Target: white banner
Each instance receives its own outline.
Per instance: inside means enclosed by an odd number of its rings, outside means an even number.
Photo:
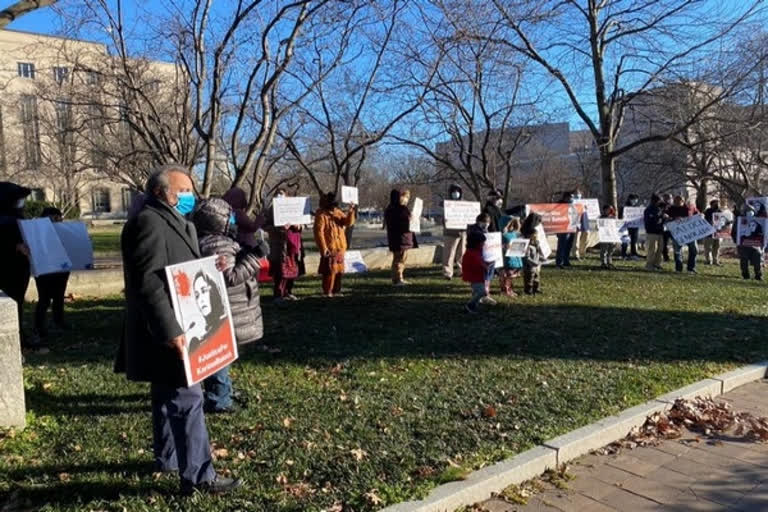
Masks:
[[[641,206],[626,206],[623,210],[623,219],[625,227],[630,228],[635,228],[644,229],[644,217],[645,207]]]
[[[359,192],[357,187],[345,186],[341,187],[342,198],[342,202],[346,204],[359,205]]]
[[[82,222],[76,222],[58,222],[53,224],[57,234],[72,264],[72,270],[88,270],[93,268],[94,263],[92,242],[88,234],[86,225]]]
[[[362,256],[361,251],[357,250],[353,250],[351,251],[346,251],[344,257],[344,261],[345,273],[364,273],[368,271],[367,266]]]
[[[582,204],[585,210],[590,221],[594,221],[598,219],[601,215],[599,200],[595,198],[591,198],[587,199],[580,199],[574,200],[574,204]]]
[[[414,233],[421,233],[420,225],[421,223],[421,218],[423,211],[423,200],[419,198],[415,198],[413,208],[411,214],[410,227],[410,231]]]
[[[273,212],[274,226],[278,227],[283,226],[311,224],[310,201],[309,197],[283,197],[273,199]]]
[[[715,228],[700,215],[688,217],[672,222],[666,224],[668,230],[675,241],[680,245],[686,245],[711,235],[715,232]]]
[[[24,241],[30,252],[31,273],[34,277],[55,273],[68,272],[72,270],[72,263],[50,219],[45,218],[26,220],[19,220],[18,224]]]
[[[502,235],[500,232],[485,233],[486,240],[483,246],[483,260],[486,262],[495,262],[495,267],[498,268],[503,267]]]
[[[460,230],[466,230],[467,226],[475,223],[478,215],[481,213],[481,206],[479,202],[444,200],[444,210],[445,226],[447,229]]]
[[[600,243],[621,243],[621,236],[619,232],[619,223],[618,219],[608,218],[598,219],[598,234]]]
[[[526,252],[528,248],[530,241],[529,239],[518,238],[510,241],[507,247],[505,255],[507,257],[517,257],[522,258],[526,256]]]

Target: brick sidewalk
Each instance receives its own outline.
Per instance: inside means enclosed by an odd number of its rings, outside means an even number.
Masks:
[[[648,511],[663,512],[730,511],[749,512],[768,511],[768,445],[723,438],[722,442],[701,439],[696,443],[697,435],[688,432],[682,439],[666,441],[654,448],[638,448],[607,456],[586,455],[570,463],[568,473],[574,477],[562,490],[545,483],[545,491],[530,498],[527,505],[514,505],[499,499],[492,499],[480,504],[480,510],[491,512],[643,512]],[[731,404],[735,411],[747,411],[759,416],[768,416],[768,381],[764,380],[740,387],[718,398]]]

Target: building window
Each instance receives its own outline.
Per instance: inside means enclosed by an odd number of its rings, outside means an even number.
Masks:
[[[93,213],[107,213],[111,212],[110,192],[108,189],[100,188],[92,190],[92,209]]]
[[[95,86],[99,84],[99,74],[95,71],[85,71],[85,76],[84,74],[86,84],[91,86]]]
[[[17,62],[18,70],[18,76],[23,78],[34,79],[35,77],[35,66],[33,63],[21,62]]]
[[[101,149],[104,139],[104,133],[105,115],[101,106],[92,103],[88,108],[88,130],[91,165],[98,170],[105,168],[105,160],[104,155]]]
[[[53,67],[53,72],[54,80],[60,85],[64,83],[67,79],[69,75],[69,69],[66,67]]]
[[[59,134],[63,135],[70,131],[72,127],[72,108],[71,104],[65,101],[60,100],[54,102],[54,106],[56,117],[55,121],[56,123],[56,129]]]
[[[127,212],[130,208],[134,195],[130,188],[122,188],[122,210]]]
[[[35,169],[39,167],[40,161],[40,139],[37,102],[36,97],[26,95],[21,97],[21,119],[23,132],[25,159],[27,169]]]

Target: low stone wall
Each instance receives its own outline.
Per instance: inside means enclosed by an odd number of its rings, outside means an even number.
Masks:
[[[23,381],[19,328],[16,302],[0,292],[0,427],[25,427],[25,399]]]
[[[122,267],[71,272],[67,293],[82,297],[83,296],[101,297],[111,295],[117,295],[122,293],[124,285]],[[408,252],[408,265],[415,266],[425,266],[441,261],[442,246],[436,245],[425,245]],[[375,248],[373,249],[362,249],[361,252],[366,263],[371,270],[388,268],[391,264],[391,253],[385,248]],[[319,265],[320,257],[319,253],[307,253],[306,258],[306,266],[308,273],[312,275],[316,274]],[[33,279],[26,294],[26,300],[32,302],[37,301],[37,290]]]

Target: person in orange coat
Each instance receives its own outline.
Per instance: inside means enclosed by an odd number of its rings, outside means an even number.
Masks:
[[[322,282],[323,292],[328,298],[339,294],[341,287],[341,276],[344,271],[344,255],[347,248],[345,229],[355,224],[357,209],[355,205],[346,213],[340,209],[334,193],[330,192],[321,196],[319,204],[320,208],[316,211],[314,223],[314,238],[321,257],[318,273],[322,275]]]

